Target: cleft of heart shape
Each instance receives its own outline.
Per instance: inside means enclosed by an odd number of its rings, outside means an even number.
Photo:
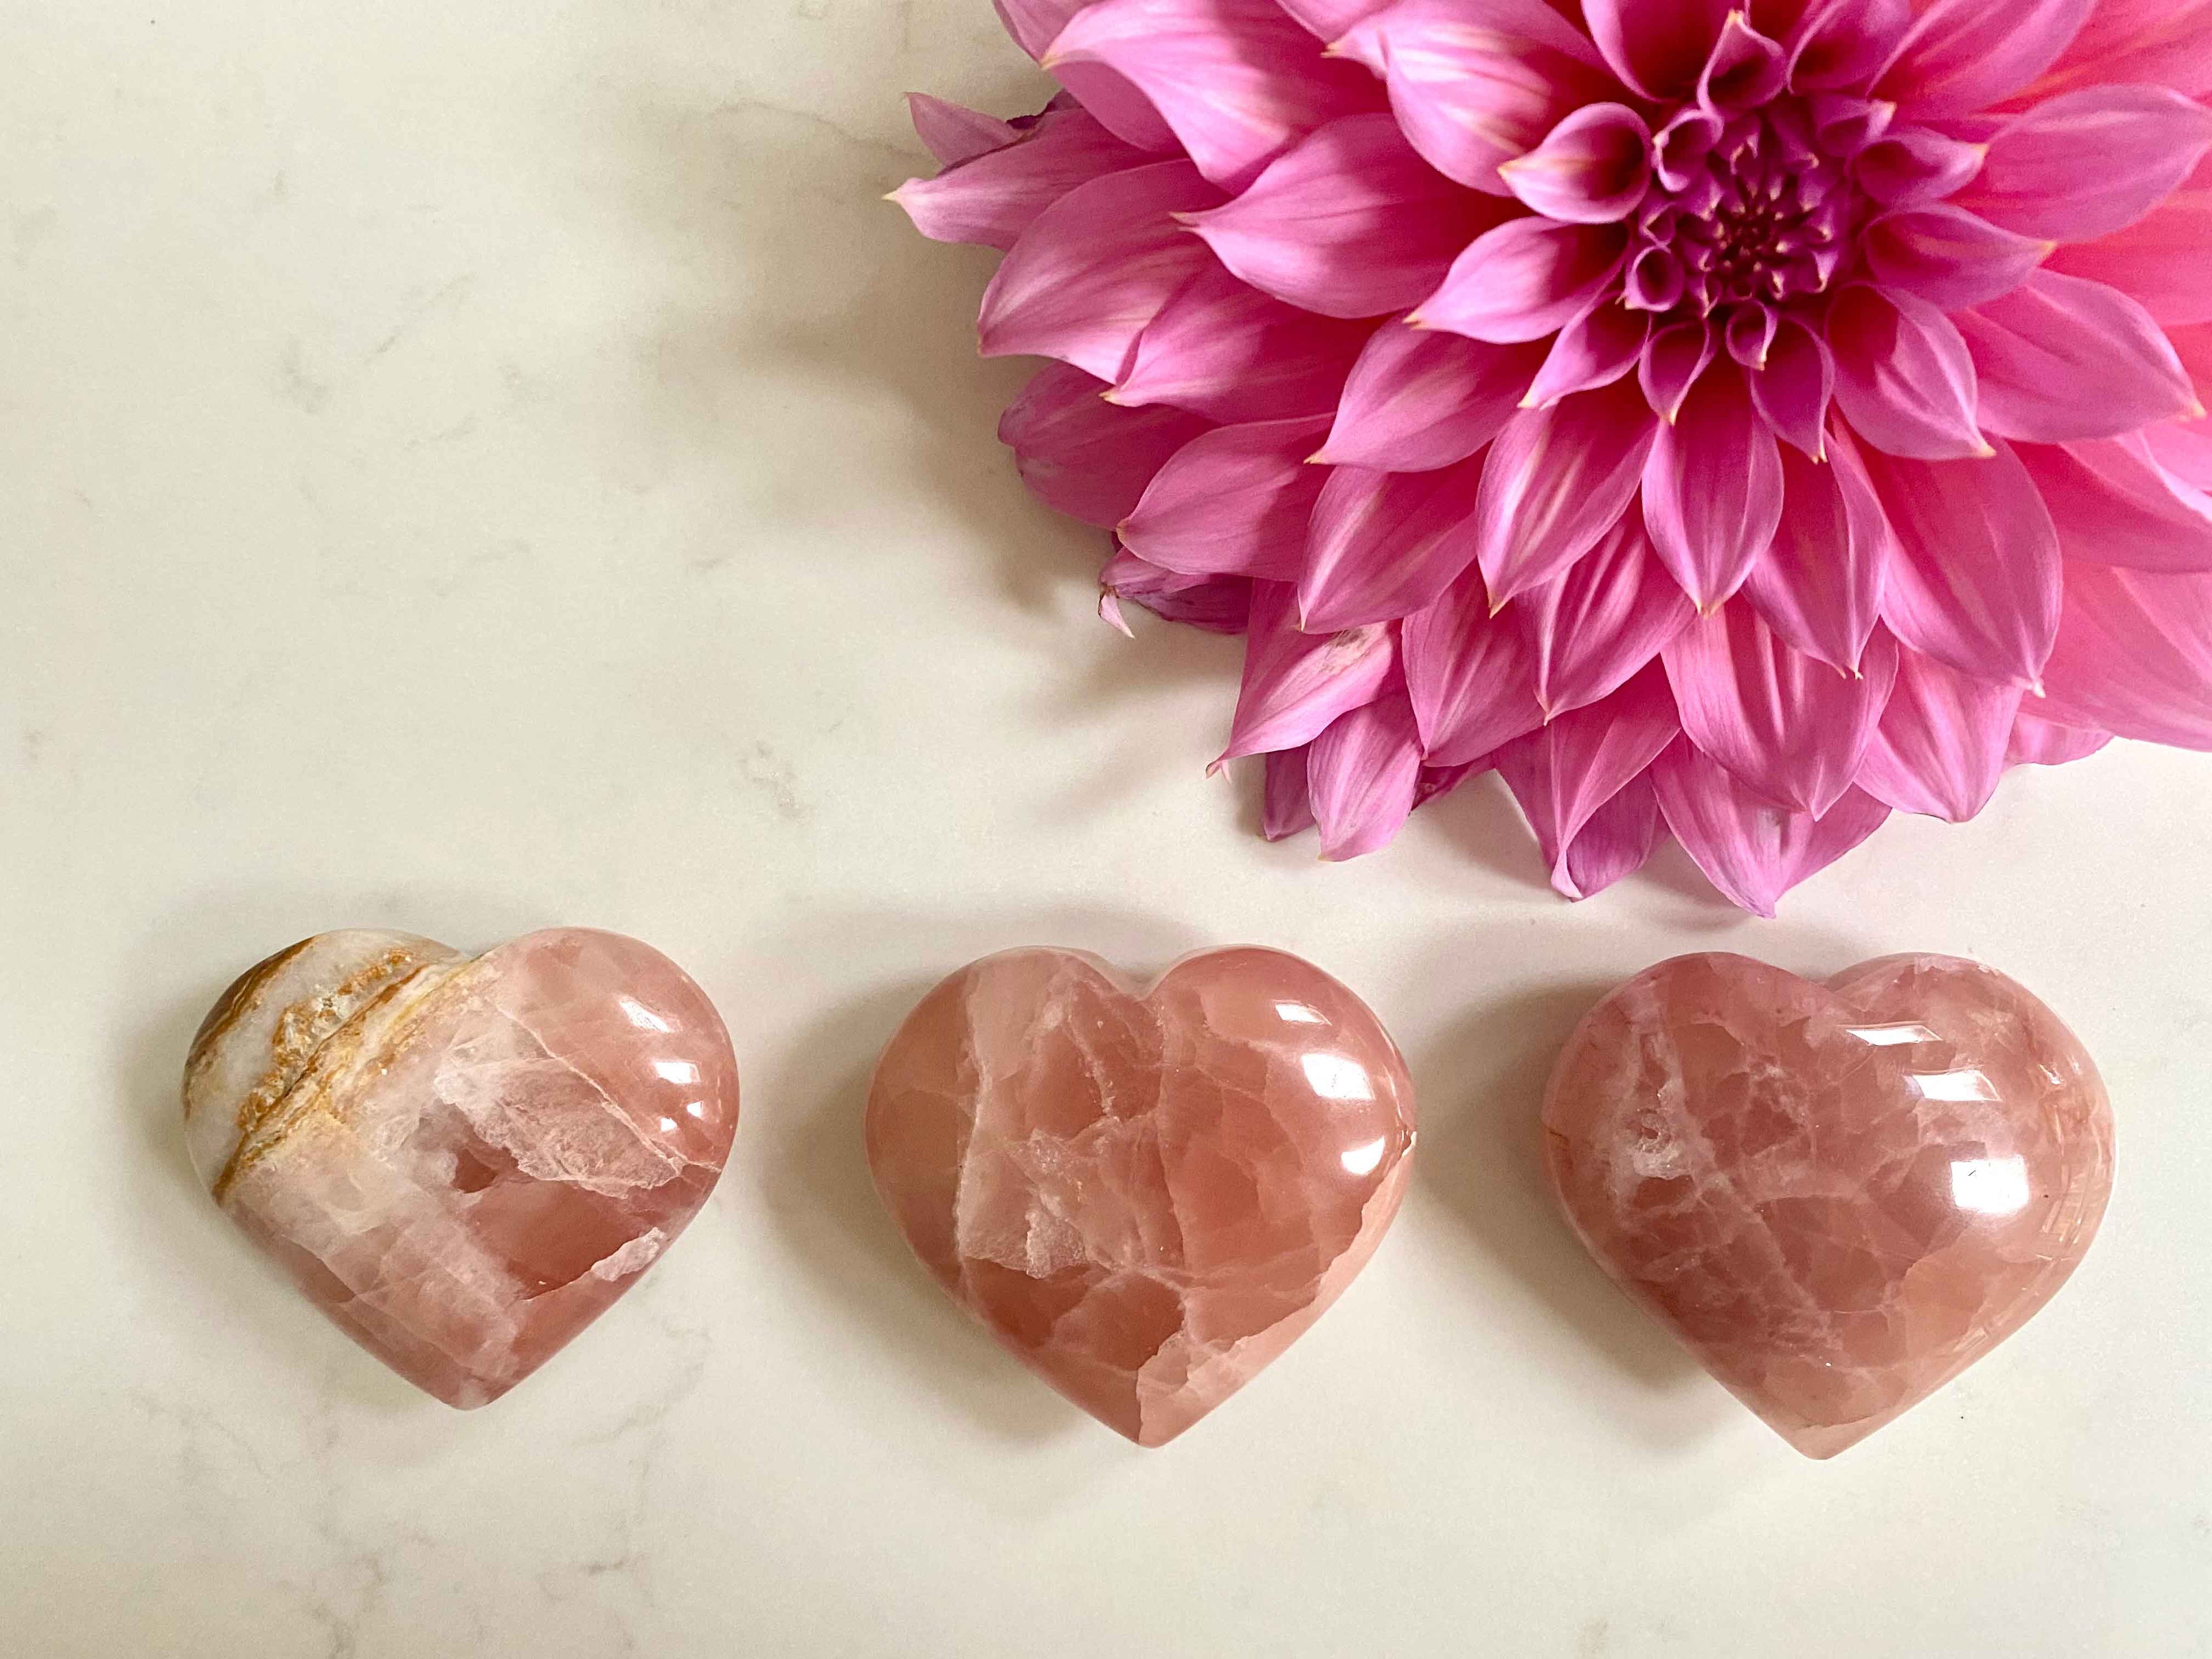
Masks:
[[[1986,1355],[2039,1311],[2079,1266],[2097,1232],[2112,1188],[2114,1123],[2105,1087],[2084,1048],[2046,1006],[2002,973],[1960,958],[1915,954],[1868,962],[1821,985],[1740,956],[1703,954],[1662,963],[1616,990],[1583,1021],[1557,1065],[1543,1112],[1550,1173],[1572,1225],[1607,1272],[1749,1407],[1808,1456],[1831,1457],[1887,1424]]]
[[[1395,1218],[1411,1174],[1416,1113],[1405,1063],[1378,1020],[1348,989],[1303,960],[1273,951],[1234,947],[1191,956],[1141,990],[1095,956],[1048,948],[1012,951],[969,965],[929,993],[891,1041],[877,1069],[867,1111],[867,1154],[881,1197],[916,1254],[945,1290],[1042,1378],[1109,1426],[1144,1446],[1164,1445],[1240,1388],[1310,1328],[1364,1266]]]

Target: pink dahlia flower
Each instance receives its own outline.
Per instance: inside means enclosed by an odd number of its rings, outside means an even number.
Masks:
[[[917,99],[917,125],[947,169],[898,196],[925,234],[1006,250],[981,318],[984,351],[1052,359],[1004,422],[1024,477],[1048,503],[1115,533],[1104,612],[1125,601],[1249,641],[1228,756],[1267,756],[1269,835],[1316,826],[1330,857],[1381,847],[1419,803],[1480,770],[1496,769],[1525,810],[1562,893],[1585,896],[1637,868],[1670,831],[1729,898],[1759,912],[1902,811],[1963,821],[1983,809],[2008,765],[2080,759],[2118,736],[2212,748],[2212,0],[998,0],[1011,31],[1066,89],[1040,117],[1010,124]]]

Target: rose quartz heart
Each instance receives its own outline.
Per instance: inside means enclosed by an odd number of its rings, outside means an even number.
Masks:
[[[1620,988],[1583,1020],[1558,1065],[1544,1111],[1550,1171],[1572,1224],[1611,1276],[1677,1334],[1714,1376],[1802,1453],[1828,1458],[1888,1423],[1986,1354],[2042,1308],[2083,1259],[2102,1218],[2112,1184],[2113,1126],[2106,1092],[2087,1054],[2051,1011],[2010,979],[1972,962],[1920,954],[1865,963],[1822,986],[1742,957],[1705,954],[1664,963]]]
[[[1143,991],[1093,956],[1047,949],[1017,950],[969,965],[930,993],[883,1054],[868,1103],[866,1144],[878,1191],[915,1250],[947,1291],[1042,1378],[1109,1426],[1146,1447],[1167,1443],[1248,1382],[1316,1321],[1369,1260],[1394,1218],[1410,1175],[1415,1120],[1412,1086],[1397,1049],[1370,1012],[1345,988],[1307,963],[1273,951],[1237,947],[1189,957]]]
[[[343,1329],[409,1381],[456,1407],[486,1404],[531,1374],[630,1288],[697,1212],[719,1179],[738,1121],[738,1073],[724,1025],[703,992],[669,960],[637,941],[596,931],[562,929],[529,934],[472,960],[415,935],[355,931],[318,935],[251,969],[217,1003],[194,1043],[184,1085],[187,1141],[195,1164],[220,1205]]]

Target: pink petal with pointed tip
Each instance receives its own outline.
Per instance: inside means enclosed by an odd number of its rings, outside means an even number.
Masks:
[[[1721,113],[1731,113],[1764,105],[1783,89],[1788,77],[1788,56],[1780,43],[1759,31],[1742,11],[1730,10],[1698,82],[1698,100],[1702,107]]]
[[[1826,422],[1835,386],[1835,363],[1825,341],[1797,319],[1786,316],[1779,319],[1762,368],[1753,370],[1748,376],[1753,404],[1779,437],[1815,460],[1824,459],[1826,453]]]
[[[1582,830],[1565,847],[1553,866],[1553,885],[1564,897],[1577,901],[1593,897],[1642,868],[1667,834],[1656,790],[1648,773],[1634,780],[1591,816]]]
[[[1121,410],[1103,402],[1106,383],[1079,369],[1054,363],[1040,373],[1006,412],[998,431],[1001,441],[1014,450],[1020,475],[1031,491],[1055,510],[1108,530],[1116,527],[1134,511],[1146,488],[1171,458],[1209,428],[1206,421],[1175,409]]]
[[[2014,440],[2047,444],[2119,436],[2153,423],[2187,416],[2200,408],[2189,377],[2166,335],[2139,304],[2109,287],[2050,271],[2038,271],[2021,289],[1954,319],[1972,353],[1979,386],[1978,419],[1983,428]]]
[[[2046,93],[2094,82],[2160,83],[2196,99],[2212,93],[2212,0],[2102,0],[2095,12],[2036,90]]]
[[[2181,479],[2162,465],[2141,433],[2122,438],[2073,443],[2059,447],[2023,446],[2020,453],[2056,524],[2062,552],[2068,560],[2171,573],[2212,573],[2212,495]]]
[[[1741,908],[1771,919],[1784,895],[1866,841],[1889,817],[1892,809],[1860,789],[1851,789],[1822,819],[1775,805],[1741,787],[1721,765],[1703,755],[1686,738],[1676,743],[1653,767],[1651,774],[1667,825],[1721,894]]]
[[[1314,742],[1308,752],[1309,787],[1326,859],[1340,862],[1376,852],[1393,840],[1413,809],[1423,769],[1421,750],[1408,698],[1400,690],[1343,716]]]
[[[1406,309],[1433,293],[1459,252],[1498,220],[1505,207],[1453,184],[1426,164],[1406,143],[1388,114],[1352,117],[1322,130],[1273,164],[1237,201],[1193,220],[1193,228],[1226,266],[1253,286],[1304,309],[1340,318],[1370,318]]]
[[[1755,565],[1741,592],[1778,635],[1796,649],[1844,672],[1856,672],[1879,617],[1887,568],[1894,554],[1894,538],[1854,445],[1839,438],[1826,465],[1817,465],[1797,451],[1784,451],[1784,512],[1768,556]]]
[[[1395,0],[1279,0],[1285,9],[1320,41],[1328,45],[1340,40],[1361,21],[1389,8]]]
[[[1717,355],[1718,343],[1711,325],[1704,319],[1693,319],[1662,327],[1649,337],[1639,371],[1639,384],[1649,407],[1668,422],[1676,419],[1685,400]]]
[[[1747,370],[1762,370],[1778,330],[1778,319],[1771,307],[1755,301],[1738,306],[1729,318],[1724,335],[1729,356],[1741,367]]]
[[[918,137],[942,167],[951,167],[1018,141],[1021,131],[1007,121],[922,93],[907,94],[910,118]]]
[[[1644,775],[1680,731],[1663,676],[1655,667],[1644,672],[1607,700],[1561,717],[1498,750],[1496,766],[1527,817],[1547,865],[1557,876],[1565,861],[1565,854],[1605,807]]]
[[[1334,416],[1348,375],[1373,330],[1370,325],[1313,316],[1259,292],[1218,266],[1201,274],[1167,304],[1139,337],[1129,371],[1113,392],[1114,402],[1130,407],[1170,404],[1225,424],[1301,416]]]
[[[1694,617],[1695,610],[1654,553],[1639,511],[1632,507],[1594,550],[1556,578],[1526,592],[1510,607],[1532,651],[1537,700],[1552,717],[1568,713],[1607,696],[1652,660]]]
[[[1012,249],[1043,213],[1071,191],[1101,177],[1156,163],[1156,159],[1124,143],[1083,111],[1054,112],[1006,145],[952,167],[934,179],[911,181],[892,195],[923,235],[935,240]]]
[[[1500,166],[1499,175],[1515,196],[1541,216],[1554,221],[1595,224],[1612,223],[1626,218],[1644,199],[1652,178],[1651,134],[1644,118],[1626,106],[1601,102],[1580,109],[1556,125],[1535,149]]]
[[[1991,800],[2003,772],[2024,688],[1973,678],[1918,653],[1905,652],[1899,655],[1895,684],[1880,727],[1858,772],[1859,787],[1898,811],[1962,823],[1975,817]]]
[[[2212,146],[2212,112],[2163,87],[2116,85],[2089,88],[2052,99],[2008,121],[1990,140],[1985,167],[1958,204],[2020,234],[2070,243],[2094,240],[2138,222],[2181,185]]]
[[[1213,634],[1235,635],[1246,631],[1251,611],[1253,583],[1241,577],[1212,575],[1192,576],[1155,567],[1122,549],[1109,562],[1101,572],[1101,617],[1127,634],[1130,631],[1121,617],[1119,601],[1125,599],[1144,606],[1165,621],[1192,626]]]
[[[1617,226],[1563,225],[1534,216],[1507,222],[1481,236],[1455,262],[1439,289],[1419,308],[1418,324],[1495,343],[1508,343],[1542,338],[1558,331],[1601,297],[1620,272],[1626,246],[1624,234]]]
[[[1829,315],[1827,340],[1837,366],[1835,398],[1845,419],[1872,448],[1899,456],[1931,461],[1984,454],[1988,447],[1977,426],[1977,378],[1972,357],[1957,328],[1933,306],[1907,295],[1886,295],[1864,285],[1853,285],[1840,292]]]
[[[1659,427],[1636,386],[1624,382],[1518,414],[1492,446],[1477,508],[1480,567],[1494,604],[1499,605],[1559,574],[1599,543],[1635,498]]]
[[[1427,757],[1433,764],[1458,765],[1479,760],[1510,739],[1535,728],[1544,718],[1535,700],[1530,653],[1518,629],[1510,620],[1493,615],[1477,573],[1468,572],[1455,581],[1431,607],[1406,619],[1402,642],[1407,687]]]
[[[1394,620],[1430,605],[1475,558],[1474,510],[1485,465],[1480,456],[1445,470],[1401,475],[1348,467],[1335,469],[1315,509],[1307,560],[1298,588],[1303,627],[1317,632]]]
[[[1211,262],[1204,247],[1183,231],[1172,215],[1214,204],[1220,194],[1187,162],[1174,161],[1109,174],[1075,190],[1042,214],[1018,242],[985,294],[980,328],[985,356],[1033,355],[1056,358],[1111,382],[1121,378],[1138,337],[1167,302]]]
[[[1008,33],[1032,58],[1042,60],[1050,46],[1077,14],[1092,3],[1094,0],[994,0]]]
[[[1633,89],[1656,100],[1682,99],[1694,92],[1730,10],[1729,0],[1585,0],[1584,11],[1591,37],[1613,71]]]
[[[2007,765],[2055,766],[2072,763],[2101,751],[2114,740],[2111,733],[2063,726],[2023,713],[2016,720],[2007,755]]]
[[[1778,442],[1771,428],[1753,408],[1745,376],[1730,362],[1711,369],[1692,390],[1674,422],[1661,428],[1643,475],[1644,514],[1657,556],[1700,611],[1708,612],[1734,594],[1772,543],[1784,506],[1784,476]]]
[[[2095,242],[2063,246],[2050,259],[2051,269],[2112,286],[2142,302],[2153,317],[2164,325],[2212,322],[2212,280],[2208,280],[2205,250],[2212,245],[2212,187],[2191,186],[2172,195],[2159,209],[2129,228]]]
[[[1854,163],[1854,178],[1874,201],[1893,210],[1929,205],[1953,196],[1982,171],[1985,148],[1922,127],[1896,130],[1860,151]]]
[[[1228,574],[1294,583],[1303,566],[1310,520],[1328,474],[1305,463],[1326,422],[1291,420],[1221,428],[1203,435],[1175,456],[1155,479],[1120,532],[1129,550],[1152,563],[1191,574]]]
[[[2099,0],[1933,0],[1923,6],[1896,58],[1879,83],[1878,92],[1920,119],[1970,114],[1990,106],[2031,83],[2058,59],[2095,9]]]
[[[2212,750],[2212,576],[2164,574],[2081,563],[2069,568],[2063,619],[2045,677],[2045,698],[2028,705],[2035,714],[2059,724],[2200,750]]]
[[[1895,56],[1915,18],[1911,0],[1825,0],[1805,9],[1790,36],[1790,85],[1800,93],[1861,92]]]
[[[1863,458],[1896,540],[1885,579],[1882,617],[1904,644],[1972,676],[2032,686],[2039,682],[2056,634],[2063,580],[2057,528],[2024,464],[2009,446],[2001,443],[1989,459],[1930,463],[1905,460],[1869,451]]]
[[[1862,234],[1862,253],[1876,281],[1887,291],[1911,293],[1947,312],[1982,303],[2017,289],[2053,250],[2051,242],[2016,235],[1948,204],[1941,203],[1890,213],[1868,225]]]
[[[1524,399],[1527,407],[1540,407],[1577,392],[1599,388],[1620,380],[1640,362],[1650,331],[1649,318],[1602,300],[1561,329]]]
[[[1314,38],[1272,0],[1100,0],[1073,18],[1047,53],[1044,66],[1113,127],[1115,113],[1094,101],[1091,76],[1100,70],[1138,89],[1204,175],[1233,192],[1248,187],[1271,162],[1311,133],[1344,117],[1376,108],[1381,100],[1369,76],[1356,65],[1325,58]]]
[[[1351,374],[1333,429],[1317,460],[1393,471],[1431,471],[1462,461],[1489,443],[1516,412],[1547,352],[1542,342],[1499,346],[1393,321],[1375,334]]]
[[[1398,648],[1391,629],[1380,625],[1330,633],[1309,633],[1299,629],[1295,590],[1288,584],[1262,580],[1253,585],[1249,640],[1240,693],[1230,742],[1222,760],[1296,747],[1313,740],[1344,714],[1371,702],[1382,692],[1398,665]]]
[[[1308,777],[1309,747],[1304,745],[1266,756],[1262,804],[1262,834],[1271,842],[1289,839],[1315,826]]]

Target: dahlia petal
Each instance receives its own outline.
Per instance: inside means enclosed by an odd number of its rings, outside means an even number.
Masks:
[[[1648,773],[1635,779],[1596,811],[1553,863],[1553,886],[1565,897],[1577,901],[1593,897],[1644,867],[1666,834],[1656,790]]]
[[[1534,149],[1559,122],[1577,109],[1618,94],[1617,88],[1587,37],[1542,0],[1400,0],[1346,32],[1331,50],[1362,63],[1385,81],[1395,117],[1412,143],[1437,169],[1468,187],[1501,196],[1506,192],[1498,167]]]
[[[2139,304],[2112,288],[2049,271],[2038,271],[2022,289],[1954,318],[1973,357],[1979,384],[1979,422],[1986,430],[2016,440],[2045,444],[2114,437],[2159,422],[2202,415],[2202,404],[2169,339]]]
[[[1791,647],[1775,635],[1754,607],[1736,600],[1692,623],[1670,641],[1661,655],[1685,732],[1694,744],[1756,793],[1793,809],[1819,816],[1831,808],[1851,786],[1889,697],[1898,656],[1886,633],[1873,636],[1857,675],[1847,675]]]
[[[919,137],[942,167],[952,167],[1018,141],[1021,131],[1007,121],[922,93],[908,94],[910,118]]]
[[[2068,560],[2169,573],[2212,573],[2212,495],[2182,480],[2160,464],[2143,435],[2132,433],[2122,438],[2073,443],[2059,447],[2023,446],[2021,454],[2056,524],[2061,550]]]
[[[1249,287],[1218,265],[1198,276],[1167,304],[1139,338],[1129,371],[1109,395],[1112,403],[1133,408],[1169,404],[1226,424],[1306,415],[1333,416],[1347,377],[1372,331],[1369,325],[1313,316]]]
[[[1303,565],[1310,520],[1328,475],[1304,461],[1327,425],[1325,422],[1291,420],[1220,428],[1202,435],[1176,455],[1148,487],[1136,510],[1121,527],[1121,539],[1131,550],[1152,563],[1190,574],[1234,574],[1294,583]]]
[[[1602,300],[1561,329],[1523,401],[1527,407],[1540,407],[1579,392],[1595,389],[1620,380],[1640,362],[1650,329],[1648,318]]]
[[[1917,118],[1965,115],[1986,108],[2026,87],[2056,63],[2095,9],[2099,0],[1936,0],[1919,7],[1917,17],[1877,89],[1881,97],[1896,102]]]
[[[2051,269],[2113,286],[2140,301],[2161,325],[2186,325],[2212,322],[2212,282],[2206,279],[2205,249],[2212,245],[2212,187],[2191,186],[2167,198],[2165,204],[2137,223],[2095,242],[2063,246],[2051,258]]]
[[[1372,82],[1356,65],[1323,59],[1312,38],[1273,0],[1098,0],[1072,19],[1047,53],[1043,66],[1117,131],[1116,104],[1102,104],[1094,98],[1100,73],[1137,89],[1206,177],[1233,191],[1247,188],[1274,159],[1329,122],[1376,107]],[[1123,131],[1123,136],[1149,149],[1142,129]]]
[[[2196,99],[2212,93],[2212,0],[2102,0],[2095,12],[2038,89],[2046,91],[2091,82],[2159,83]]]
[[[1654,100],[1680,100],[1694,93],[1730,10],[1729,0],[1585,0],[1584,12],[1591,37],[1613,71],[1631,88]]]
[[[1863,154],[1887,135],[1896,116],[1895,105],[1841,94],[1815,93],[1809,100],[1816,149],[1820,153],[1838,160],[1850,160]]]
[[[1398,667],[1398,647],[1391,629],[1381,625],[1328,633],[1307,633],[1299,628],[1296,592],[1289,584],[1262,580],[1252,585],[1249,635],[1240,693],[1230,742],[1220,760],[1298,747],[1316,738],[1343,714],[1375,701]]]
[[[1553,333],[1600,299],[1621,269],[1626,240],[1619,227],[1562,224],[1533,216],[1507,222],[1480,236],[1454,263],[1438,290],[1421,306],[1413,323],[1494,343],[1509,343],[1543,338]]]
[[[1039,373],[1006,412],[998,431],[1001,441],[1014,450],[1019,473],[1031,491],[1056,511],[1103,529],[1117,526],[1134,511],[1147,486],[1173,456],[1209,428],[1206,421],[1182,410],[1165,407],[1121,410],[1102,400],[1107,383],[1068,365],[1053,364]]]
[[[1720,764],[1702,754],[1686,738],[1674,744],[1654,766],[1650,774],[1667,824],[1716,889],[1740,907],[1771,919],[1783,895],[1868,840],[1890,816],[1891,809],[1861,789],[1850,789],[1823,818],[1777,806],[1741,786]]]
[[[920,233],[933,240],[1011,249],[1046,210],[1073,191],[1103,176],[1152,164],[1156,159],[1124,143],[1084,111],[1068,110],[1049,113],[1025,133],[1016,132],[1006,144],[950,168],[935,179],[910,180],[890,198],[908,213]]]
[[[981,348],[986,356],[1030,355],[1054,357],[1111,382],[1121,379],[1138,337],[1168,301],[1210,263],[1205,247],[1185,233],[1172,215],[1218,204],[1220,193],[1185,161],[1171,161],[1112,173],[1077,188],[1044,212],[1020,238],[985,294],[981,325]]]
[[[1779,437],[1817,461],[1826,458],[1826,422],[1835,385],[1835,364],[1826,342],[1796,318],[1780,318],[1765,351],[1763,365],[1753,369],[1748,376],[1753,404]]]
[[[1650,408],[1670,423],[1676,419],[1688,394],[1717,354],[1717,344],[1709,322],[1694,319],[1661,328],[1650,337],[1639,369],[1639,384]]]
[[[1664,677],[1655,665],[1644,671],[1606,700],[1560,717],[1498,749],[1496,766],[1530,823],[1548,866],[1557,872],[1565,853],[1601,809],[1643,775],[1681,732]]]
[[[1389,8],[1395,0],[1279,0],[1284,9],[1322,43],[1339,42],[1362,21]]]
[[[1614,223],[1626,217],[1644,200],[1652,177],[1651,133],[1643,117],[1624,105],[1603,103],[1587,106],[1559,122],[1534,149],[1502,164],[1497,171],[1512,194],[1539,214],[1553,221],[1594,224]]]
[[[1755,301],[1738,306],[1729,318],[1723,335],[1731,357],[1746,370],[1763,369],[1778,330],[1778,319],[1771,307]]]
[[[1803,11],[1792,33],[1790,85],[1801,93],[1862,91],[1895,56],[1915,18],[1910,0],[1822,0]],[[1878,107],[1893,112],[1894,105],[1884,103]]]
[[[2163,86],[2111,85],[2090,88],[2055,97],[2011,119],[1992,136],[1983,172],[1959,204],[1992,222],[2021,234],[2068,243],[2094,240],[2140,222],[2182,185],[2212,146],[2212,112]]]
[[[1207,632],[1234,635],[1247,631],[1251,611],[1254,584],[1241,577],[1212,575],[1192,576],[1155,567],[1122,549],[1109,562],[1101,572],[1101,617],[1127,635],[1130,631],[1121,616],[1119,602],[1126,599],[1144,606],[1165,621],[1193,626]]]
[[[2066,726],[2200,750],[2212,750],[2212,576],[2164,574],[2079,563],[2068,568],[2063,617],[2045,678],[2045,698],[2030,706],[2038,716]]]
[[[1827,339],[1837,364],[1836,399],[1846,420],[1875,450],[1926,461],[1984,455],[1989,449],[1977,426],[1977,378],[1972,357],[1957,328],[1935,307],[1909,295],[1884,294],[1865,285],[1851,285],[1839,293],[1829,317]]]
[[[1982,303],[2017,289],[2056,247],[2051,241],[2019,236],[1949,204],[1941,203],[1890,213],[1871,222],[1863,233],[1862,252],[1875,280],[1893,294],[1900,289],[1948,311]]]
[[[1424,766],[1416,790],[1415,810],[1434,799],[1454,790],[1470,778],[1493,769],[1488,757],[1477,761],[1449,767]]]
[[[1309,746],[1269,753],[1266,757],[1262,804],[1262,833],[1271,842],[1286,840],[1316,826],[1309,786]]]
[[[1491,442],[1517,410],[1547,351],[1541,343],[1501,346],[1392,322],[1374,335],[1352,371],[1338,410],[1334,427],[1316,462],[1395,471],[1430,471],[1462,461]]]
[[[1560,573],[1597,544],[1634,500],[1659,426],[1636,386],[1620,383],[1515,416],[1492,447],[1477,507],[1480,567],[1493,603],[1499,605]]]
[[[1396,691],[1341,717],[1314,742],[1308,752],[1309,787],[1326,860],[1348,860],[1378,850],[1395,836],[1413,809],[1422,772],[1422,754],[1409,701],[1403,691]]]
[[[1899,653],[1894,687],[1881,724],[1857,775],[1859,787],[1898,811],[1961,823],[1978,816],[1992,798],[2004,770],[2024,689],[1965,676],[1935,659],[1909,651]]]
[[[1394,620],[1429,606],[1474,560],[1476,550],[1474,514],[1485,465],[1480,456],[1442,471],[1401,474],[1340,466],[1331,475],[1315,509],[1306,562],[1298,586],[1302,627],[1316,632]]]
[[[1656,558],[1639,512],[1632,507],[1595,547],[1559,576],[1526,592],[1510,608],[1533,654],[1536,699],[1552,718],[1606,698],[1651,661],[1696,614],[1686,596]]]
[[[1877,203],[1892,209],[1906,209],[1931,204],[1953,196],[1983,171],[1987,147],[1947,136],[1927,128],[1914,127],[1893,131],[1857,153],[1853,175],[1862,189]],[[2014,223],[2008,228],[2024,230]]]
[[[2023,712],[2015,721],[2006,758],[2008,765],[2057,766],[2084,759],[2102,750],[2114,740],[2112,733],[2063,726]]]
[[[1717,113],[1730,114],[1762,105],[1783,89],[1788,77],[1788,57],[1780,43],[1759,31],[1742,11],[1730,9],[1698,81],[1698,96],[1700,106]]]
[[[1653,136],[1655,173],[1669,191],[1681,191],[1699,174],[1726,125],[1718,113],[1686,106]]]
[[[1882,617],[1905,645],[1972,676],[2032,686],[2039,683],[2057,628],[2063,580],[2058,532],[2027,467],[2010,447],[2001,443],[1989,459],[1933,463],[1906,460],[1870,451],[1863,457],[1896,540],[1885,575]]]
[[[1322,130],[1273,164],[1237,201],[1193,219],[1192,227],[1228,268],[1255,287],[1303,309],[1339,318],[1371,318],[1408,308],[1434,291],[1460,251],[1498,220],[1504,207],[1453,184],[1419,159],[1386,113],[1351,117]]]
[[[1735,592],[1773,540],[1784,505],[1784,476],[1777,439],[1753,407],[1745,377],[1733,364],[1720,364],[1698,380],[1674,420],[1661,428],[1644,471],[1644,517],[1657,556],[1700,611],[1711,611]]]
[[[1893,536],[1855,447],[1840,439],[1828,465],[1820,466],[1796,451],[1784,451],[1784,511],[1770,553],[1753,566],[1742,592],[1779,636],[1799,651],[1844,672],[1856,672],[1880,615],[1886,572],[1893,555]]]
[[[1425,749],[1431,764],[1458,765],[1479,760],[1510,739],[1540,726],[1544,715],[1536,701],[1531,654],[1516,623],[1493,613],[1477,572],[1464,572],[1431,606],[1405,619],[1402,641],[1407,684]]]
[[[994,0],[1008,33],[1032,58],[1042,60],[1051,46],[1077,14],[1092,3],[1094,0]]]

